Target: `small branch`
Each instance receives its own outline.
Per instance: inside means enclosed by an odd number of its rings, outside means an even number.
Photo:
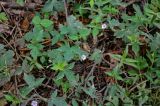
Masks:
[[[67,4],[66,0],[63,0],[64,4],[65,12],[66,17],[66,21],[67,21],[68,15]]]
[[[18,9],[32,10],[36,9],[34,8],[43,7],[40,5],[35,4],[37,3],[25,3],[24,6],[22,6],[18,4],[15,2],[6,2],[0,1],[0,4],[4,6],[3,7],[7,8]]]

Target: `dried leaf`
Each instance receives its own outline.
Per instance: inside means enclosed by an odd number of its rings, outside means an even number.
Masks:
[[[29,22],[27,17],[22,21],[21,26],[21,28],[26,32],[28,30],[30,22],[29,24]]]

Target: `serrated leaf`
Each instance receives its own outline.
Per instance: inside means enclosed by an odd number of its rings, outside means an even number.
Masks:
[[[35,81],[34,86],[35,88],[41,85],[45,78],[37,78]]]
[[[77,85],[76,79],[74,73],[70,70],[66,70],[65,73],[65,75],[71,85],[73,86]]]
[[[27,84],[31,87],[33,87],[35,82],[35,77],[32,75],[30,75],[24,74],[24,79]]]
[[[33,88],[28,87],[30,86],[26,86],[20,89],[20,95],[25,98],[33,89]]]
[[[67,104],[65,100],[63,99],[65,98],[59,97],[54,97],[56,98],[51,98],[50,103],[49,101],[48,106],[54,106],[52,105],[59,106],[67,106]]]
[[[103,60],[102,59],[103,56],[101,51],[97,49],[95,49],[93,54],[92,54],[90,58],[92,61],[93,59],[95,63],[99,63]]]
[[[79,31],[81,39],[82,38],[85,40],[88,36],[90,34],[91,30],[86,28],[81,29]]]
[[[52,69],[58,71],[59,70],[60,71],[64,71],[66,66],[67,66],[67,62],[63,61],[64,62],[59,62],[55,64],[54,63]]]

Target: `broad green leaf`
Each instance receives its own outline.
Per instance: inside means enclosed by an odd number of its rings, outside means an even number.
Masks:
[[[43,27],[48,27],[52,25],[54,23],[50,20],[46,19],[42,19],[40,23]]]
[[[85,40],[86,40],[88,36],[91,32],[91,29],[84,28],[79,30],[80,36],[82,38]]]
[[[68,34],[69,32],[69,28],[67,26],[63,25],[59,25],[61,35],[62,34]]]
[[[41,18],[39,16],[35,16],[32,21],[33,24],[35,25],[39,25],[41,22]]]

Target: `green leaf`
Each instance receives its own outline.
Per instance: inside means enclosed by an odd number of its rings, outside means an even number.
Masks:
[[[41,85],[45,78],[37,78],[35,81],[34,86],[35,88]]]
[[[52,0],[48,0],[45,4],[42,10],[44,12],[49,12],[56,11],[60,12],[64,11],[63,1]]]
[[[31,87],[33,87],[35,82],[35,77],[32,75],[30,75],[24,74],[24,79],[27,84]]]
[[[60,30],[60,34],[68,34],[69,32],[69,28],[68,27],[61,24],[59,26]]]
[[[45,4],[42,10],[44,12],[49,12],[53,11],[54,4],[55,0],[48,0]]]
[[[86,39],[91,32],[91,29],[84,28],[79,30],[80,35],[81,39],[82,37],[85,41]]]
[[[84,92],[92,98],[97,98],[96,94],[95,96],[96,89],[93,84],[92,86],[91,86],[88,88],[82,88]]]
[[[59,72],[55,79],[58,80],[62,79],[64,77],[65,73],[63,72]]]
[[[93,55],[92,53],[90,58],[92,61],[93,59],[95,63],[99,63],[103,60],[102,59],[103,56],[101,51],[97,49],[95,49]]]
[[[65,75],[71,85],[73,86],[77,85],[76,79],[74,74],[75,73],[70,70],[66,70],[65,73]]]
[[[62,97],[56,97],[56,95],[52,93],[50,100],[49,98],[48,106],[54,106],[52,105],[59,106],[68,106],[64,98]]]
[[[25,98],[25,97],[34,89],[28,86],[24,86],[24,87],[20,89],[20,92],[21,96]]]
[[[67,66],[67,62],[63,61],[64,62],[59,62],[55,64],[54,63],[52,69],[58,71],[59,70],[60,71],[64,71],[66,66]]]
[[[15,96],[11,94],[5,94],[4,96],[7,101],[12,102],[13,106],[14,105],[20,104],[20,100]]]
[[[93,36],[97,36],[99,33],[99,29],[97,28],[93,28],[92,33]]]
[[[1,12],[0,15],[0,22],[5,21],[7,21],[8,20],[6,14],[3,12]]]
[[[2,44],[0,44],[0,51],[4,49],[4,45]]]
[[[50,20],[46,19],[42,19],[40,24],[44,27],[46,27],[46,28],[52,25],[54,23]]]
[[[35,25],[39,25],[41,22],[41,18],[39,16],[35,16],[32,21],[33,24]]]
[[[76,100],[74,99],[72,99],[72,105],[74,106],[78,106],[78,104]]]
[[[18,0],[16,1],[19,5],[23,6],[24,4],[24,0]]]
[[[94,4],[94,0],[90,0],[89,5],[90,3],[91,8],[93,8]]]
[[[79,40],[79,36],[76,34],[72,34],[68,36],[70,37],[69,38],[72,40]]]

